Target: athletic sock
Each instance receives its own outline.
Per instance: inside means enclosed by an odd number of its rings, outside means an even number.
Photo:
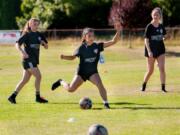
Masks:
[[[16,92],[15,90],[10,97],[12,98],[16,98],[16,97],[18,94],[17,90]]]
[[[40,91],[36,91],[36,98],[40,98]]]
[[[106,109],[110,109],[110,107],[108,101],[103,101],[104,105],[105,110]]]
[[[58,79],[57,81],[52,84],[51,90],[54,90],[58,88],[61,84],[63,82],[62,79]]]
[[[165,84],[161,84],[162,91],[167,92],[165,86]]]
[[[144,82],[142,85],[142,91],[145,91],[147,83],[148,82]]]
[[[161,84],[162,90],[165,90],[165,84]]]
[[[103,104],[109,104],[109,102],[107,101],[103,101]]]

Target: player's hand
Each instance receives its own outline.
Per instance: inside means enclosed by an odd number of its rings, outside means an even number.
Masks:
[[[22,52],[22,58],[25,59],[29,58],[29,56],[26,52]]]
[[[114,23],[114,28],[118,31],[122,30],[121,29],[121,25],[119,20],[116,20]]]
[[[48,49],[48,44],[44,44],[44,48],[47,49]]]
[[[64,59],[64,55],[62,53],[60,56],[61,59]]]
[[[149,57],[152,58],[153,57],[153,53],[152,52],[148,52]]]
[[[48,44],[42,40],[41,43],[44,47],[46,49],[48,49]]]

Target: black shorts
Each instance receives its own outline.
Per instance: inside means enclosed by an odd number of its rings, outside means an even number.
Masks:
[[[165,54],[165,46],[163,45],[150,45],[150,48],[153,54],[154,59],[155,58],[158,58],[160,55]],[[146,47],[145,48],[145,57],[149,57],[148,51]]]
[[[22,65],[25,70],[32,68],[36,68],[38,64],[33,62],[30,62],[24,61],[23,60]]]
[[[77,74],[78,75],[85,81],[89,80],[91,76],[97,73],[98,73],[98,71],[88,72],[86,72],[78,71]]]

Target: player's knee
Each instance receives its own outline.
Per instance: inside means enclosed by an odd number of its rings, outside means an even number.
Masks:
[[[37,74],[36,76],[35,74],[35,78],[38,80],[41,80],[42,77],[41,74]]]
[[[25,84],[30,80],[28,79],[24,79],[20,81],[21,84]]]
[[[154,71],[154,69],[149,69],[148,71],[148,75],[149,73],[151,75]]]

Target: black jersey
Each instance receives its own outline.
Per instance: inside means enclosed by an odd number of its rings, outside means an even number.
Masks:
[[[79,65],[78,72],[80,72],[84,74],[92,74],[97,72],[98,71],[97,68],[98,63],[100,55],[100,51],[101,53],[104,49],[104,43],[95,43],[95,41],[92,45],[88,45],[85,43],[84,43],[76,50],[74,54],[75,56],[79,57],[80,61]]]
[[[39,32],[30,32],[28,33],[27,33],[21,36],[17,42],[20,45],[24,45],[24,49],[25,51],[29,56],[29,58],[22,60],[26,62],[31,62],[37,64],[39,64],[39,53],[41,41],[43,41],[47,43],[47,41],[45,37]]]
[[[161,24],[160,23],[158,27],[154,27],[151,23],[146,26],[144,37],[149,39],[149,45],[154,57],[157,57],[162,54],[165,53],[165,48],[163,39],[164,37],[165,34],[166,36],[166,31],[163,25]],[[148,56],[147,48],[145,46],[145,56]]]

